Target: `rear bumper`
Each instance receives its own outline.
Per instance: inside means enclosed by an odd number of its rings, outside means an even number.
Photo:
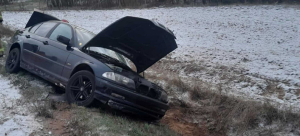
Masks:
[[[96,92],[95,98],[99,100],[104,103],[107,103],[110,107],[126,112],[149,116],[156,118],[161,118],[169,108],[168,104],[162,102],[134,92],[134,91],[107,80],[100,78],[96,78],[96,89],[95,94]]]

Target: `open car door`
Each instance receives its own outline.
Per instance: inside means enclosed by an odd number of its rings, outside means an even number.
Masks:
[[[135,65],[139,74],[151,66],[169,53],[176,49],[177,45],[175,40],[176,38],[173,33],[173,32],[164,26],[156,22],[146,19],[139,18],[133,17],[125,17],[117,21],[112,24],[99,33],[92,39],[86,44],[82,48],[83,50],[89,47],[101,47],[109,49],[119,53],[125,56],[132,61]]]

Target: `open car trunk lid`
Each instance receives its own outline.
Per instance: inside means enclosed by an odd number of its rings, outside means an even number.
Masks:
[[[99,33],[92,39],[86,44],[81,49],[85,49],[88,47],[101,47],[109,49],[119,53],[125,56],[132,61],[135,65],[139,74],[151,66],[169,53],[176,49],[177,45],[175,40],[176,38],[172,32],[167,28],[162,25],[151,20],[133,17],[125,17],[117,21],[112,24]]]
[[[52,20],[57,21],[61,21],[55,17],[52,16],[47,14],[43,13],[43,11],[35,10],[31,16],[25,27],[26,28],[33,26],[42,22],[44,22]]]

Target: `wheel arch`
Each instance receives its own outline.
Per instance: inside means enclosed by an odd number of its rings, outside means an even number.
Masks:
[[[90,71],[93,75],[95,75],[94,71],[91,66],[85,63],[82,63],[78,65],[74,68],[69,77],[69,78],[73,77],[71,76],[74,75],[76,72],[84,70]]]
[[[9,53],[12,49],[16,48],[19,48],[21,51],[21,44],[17,42],[15,43],[13,43],[10,48],[9,51]]]

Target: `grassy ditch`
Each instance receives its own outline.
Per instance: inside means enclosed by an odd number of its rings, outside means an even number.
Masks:
[[[0,74],[1,76],[10,80],[12,85],[18,87],[23,98],[22,98],[20,103],[25,103],[31,112],[35,114],[37,118],[41,119],[46,129],[45,129],[43,134],[48,134],[49,131],[54,135],[91,135],[95,136],[100,135],[122,135],[139,136],[146,135],[169,136],[173,136],[178,134],[173,131],[174,130],[170,130],[168,126],[158,123],[153,124],[146,121],[134,118],[131,116],[120,114],[115,114],[118,112],[104,110],[98,107],[89,108],[81,107],[74,105],[70,105],[66,103],[62,102],[57,102],[47,99],[48,93],[56,93],[52,85],[46,81],[24,70],[19,71],[17,74],[10,74],[6,73],[4,65],[5,65],[5,58],[0,58]],[[0,27],[0,32],[6,31],[8,30],[1,30],[6,27]]]
[[[162,122],[168,124],[172,129],[181,134],[186,135],[193,135],[201,133],[205,135],[264,135],[287,134],[292,133],[298,135],[300,134],[300,114],[287,110],[279,110],[267,102],[247,101],[241,99],[233,96],[229,96],[221,93],[223,89],[230,89],[224,84],[212,85],[214,84],[206,82],[199,79],[193,79],[183,80],[173,71],[163,70],[159,67],[154,67],[147,74],[148,79],[161,85],[169,93],[171,102],[170,101],[171,108]],[[182,124],[191,124],[185,127],[187,131],[182,131]],[[190,126],[194,129],[187,130]],[[169,62],[161,62],[166,64]],[[197,129],[200,131],[193,131]],[[163,73],[165,74],[158,74]]]
[[[22,102],[27,103],[31,112],[35,114],[37,118],[43,119],[44,125],[49,126],[48,121],[56,119],[65,120],[62,126],[59,130],[49,127],[47,127],[48,131],[50,131],[55,135],[91,135],[95,136],[100,135],[121,135],[126,134],[132,136],[152,135],[163,136],[173,136],[178,134],[173,131],[174,130],[170,130],[168,126],[159,123],[155,124],[150,123],[146,121],[138,119],[134,119],[130,116],[125,115],[121,114],[116,114],[116,112],[108,112],[97,107],[91,108],[81,107],[73,105],[63,109],[57,110],[61,105],[65,105],[66,103],[57,102],[47,99],[49,92],[54,92],[53,88],[50,84],[39,78],[25,71],[21,71],[17,74],[7,74],[3,65],[0,65],[1,75],[9,79],[14,86],[18,86],[23,97]],[[61,115],[68,113],[70,117],[68,118],[61,117]],[[59,113],[54,115],[54,112]]]
[[[135,119],[131,116],[127,116],[121,113],[99,109],[92,109],[71,105],[74,107],[72,111],[73,117],[70,122],[69,126],[75,126],[74,130],[71,134],[80,135],[84,135],[88,134],[95,135],[118,135],[141,136],[148,135],[165,136],[173,136],[178,135],[174,131],[170,131],[169,127],[160,123],[154,124],[148,123],[142,120]]]

